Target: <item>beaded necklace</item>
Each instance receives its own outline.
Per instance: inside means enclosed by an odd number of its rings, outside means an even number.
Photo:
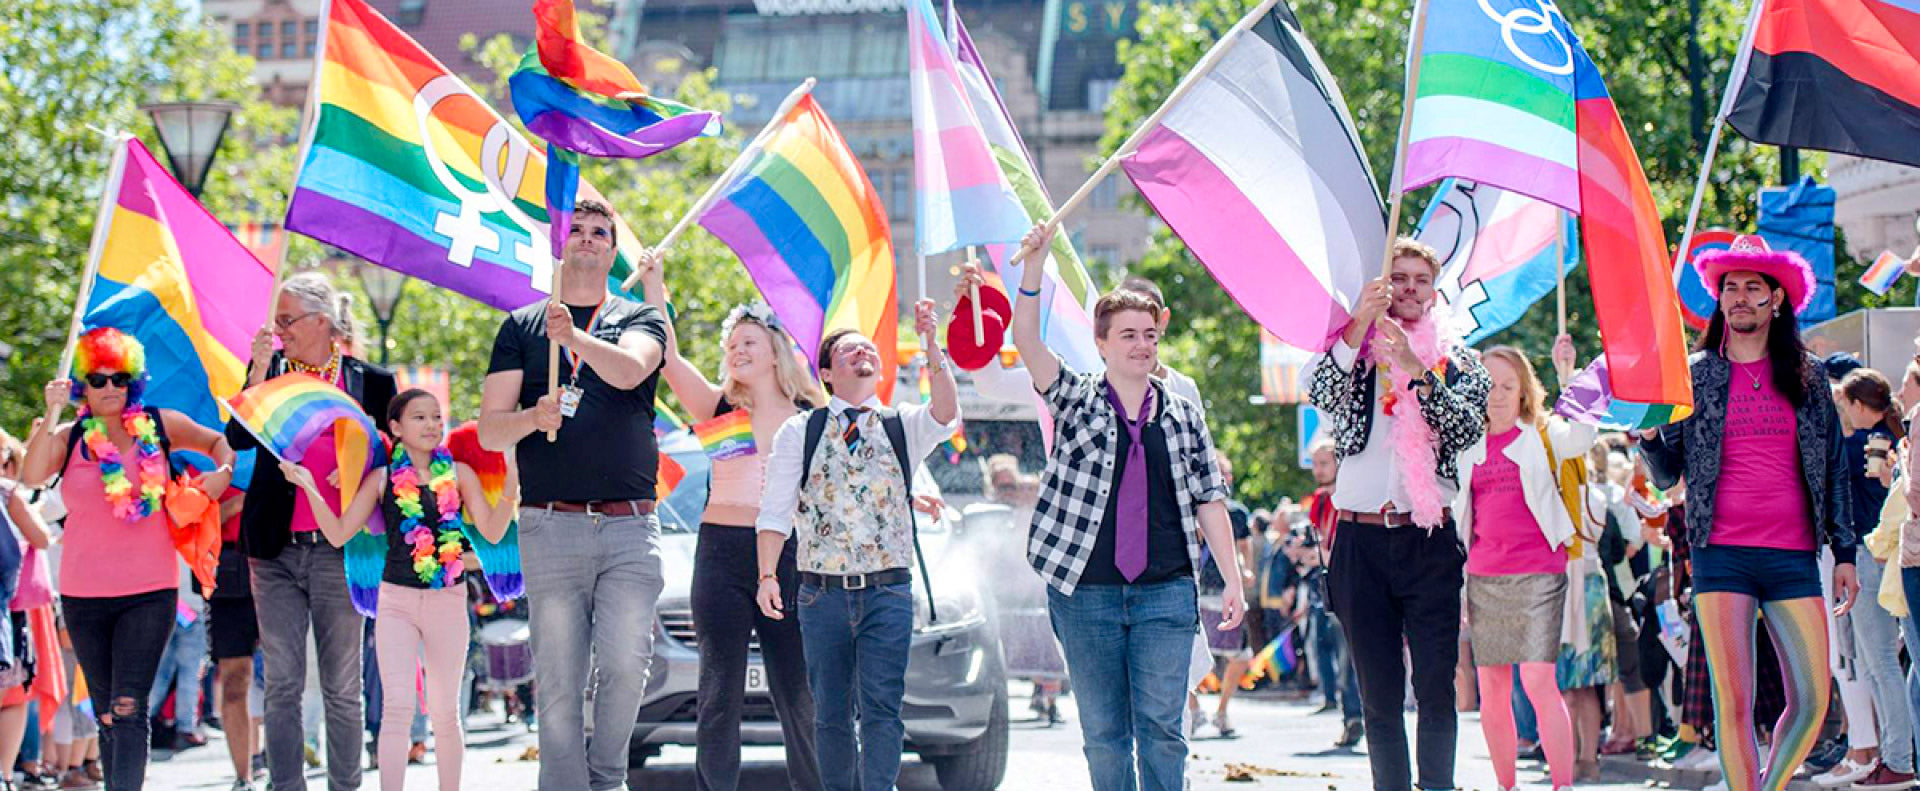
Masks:
[[[153,419],[139,403],[128,402],[121,416],[122,425],[134,442],[138,484],[129,478],[119,451],[110,438],[104,420],[88,412],[82,415],[79,424],[86,447],[97,461],[106,499],[117,517],[128,522],[138,522],[159,511],[168,475],[167,466],[159,444],[158,431]]]
[[[428,487],[434,495],[438,517],[437,529],[426,525],[419,474],[404,446],[396,443],[390,468],[390,481],[396,505],[403,518],[399,529],[405,543],[411,547],[412,568],[422,582],[435,589],[458,583],[463,572],[462,554],[463,518],[456,472],[450,451],[445,446],[435,447],[428,471]]]
[[[321,366],[312,366],[294,359],[290,356],[283,356],[284,361],[290,370],[315,376],[329,383],[337,383],[342,361],[341,351],[336,347],[332,352],[327,362]]]

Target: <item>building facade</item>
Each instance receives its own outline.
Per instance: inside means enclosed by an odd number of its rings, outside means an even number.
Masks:
[[[1920,170],[1892,163],[1834,154],[1829,157],[1828,178],[1836,193],[1836,223],[1845,233],[1849,251],[1861,265],[1869,264],[1883,251],[1890,251],[1903,258],[1913,255],[1920,244],[1920,178]]]

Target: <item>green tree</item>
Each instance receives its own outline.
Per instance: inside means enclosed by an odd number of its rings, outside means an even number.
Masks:
[[[1258,332],[1174,235],[1162,229],[1134,271],[1159,282],[1175,308],[1178,327],[1164,349],[1170,362],[1195,376],[1206,398],[1218,442],[1237,463],[1240,491],[1251,501],[1264,502],[1304,492],[1312,483],[1295,465],[1294,408],[1250,405],[1245,396],[1258,391]],[[1678,241],[1705,140],[1690,122],[1686,4],[1647,0],[1563,0],[1560,5],[1603,73],[1642,160],[1673,245]],[[1382,192],[1386,191],[1402,109],[1406,43],[1413,13],[1410,0],[1297,0],[1292,9],[1341,86]],[[1113,152],[1245,10],[1248,4],[1221,0],[1142,4],[1134,40],[1120,41],[1116,53],[1126,69],[1107,109],[1102,154]],[[1700,227],[1753,228],[1757,216],[1756,190],[1774,182],[1779,160],[1775,148],[1747,143],[1729,130],[1723,139],[1701,215]],[[1698,78],[1708,112],[1717,107],[1740,38],[1744,4],[1733,0],[1704,0],[1699,33],[1705,66]],[[1515,344],[1543,357],[1556,329],[1555,305],[1550,295],[1513,327],[1489,340]],[[1569,327],[1585,357],[1598,353],[1599,339],[1585,277],[1575,275],[1567,283]],[[1402,232],[1409,231],[1434,191],[1430,187],[1405,196]],[[1803,168],[1817,175],[1824,169],[1824,156],[1804,156]]]
[[[161,150],[150,124],[136,108],[144,102],[180,99],[226,99],[241,104],[207,185],[205,201],[222,218],[279,217],[290,173],[293,114],[261,102],[249,78],[253,61],[235,53],[226,36],[176,0],[22,0],[0,5],[0,129],[7,129],[8,144],[0,147],[0,339],[13,346],[0,390],[0,425],[18,435],[41,410],[39,385],[53,376],[63,346],[109,160],[106,130],[132,130],[157,153]]]

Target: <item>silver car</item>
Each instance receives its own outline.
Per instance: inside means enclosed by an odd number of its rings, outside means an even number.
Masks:
[[[938,623],[928,623],[925,589],[916,576],[913,587],[917,610],[902,710],[908,750],[932,765],[944,791],[987,791],[998,786],[1005,773],[1008,747],[1008,702],[1002,650],[989,608],[978,587],[982,578],[975,555],[965,543],[954,540],[957,513],[934,520],[920,515],[920,543],[929,558]],[[665,585],[657,607],[656,651],[631,746],[631,766],[638,770],[666,744],[694,745],[699,656],[698,636],[691,613],[690,592],[698,524],[670,512],[663,514],[662,554]],[[743,745],[780,745],[783,740],[756,642],[750,649],[742,730]],[[934,491],[933,480],[922,473],[915,481],[916,491]]]

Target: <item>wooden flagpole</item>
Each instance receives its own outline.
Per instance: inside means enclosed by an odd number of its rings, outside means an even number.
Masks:
[[[969,280],[969,293],[971,305],[971,315],[974,338],[978,340],[984,340],[984,324],[979,285],[977,281]],[[976,247],[970,245],[966,250],[968,267],[977,268],[978,263]]]
[[[1221,37],[1152,114],[1136,127],[1127,139],[1066,201],[1062,203],[1047,222],[1048,233],[1057,231],[1065,217],[1073,212],[1087,199],[1098,184],[1110,175],[1126,157],[1132,154],[1144,138],[1198,82],[1223,59],[1237,38],[1268,13],[1279,0],[1262,0]],[[1023,243],[1010,260],[1021,260],[1034,251]]]
[[[1751,61],[1754,38],[1759,18],[1765,7],[1765,0],[1749,0],[1750,5],[1746,29],[1719,109],[1712,121],[1708,144],[1700,167],[1682,236],[1675,252],[1672,276],[1676,287],[1682,277],[1688,249],[1694,235],[1699,214],[1723,131]]]
[[[663,253],[674,244],[687,228],[717,200],[722,190],[731,184],[741,168],[757,155],[791,109],[816,86],[816,78],[809,77],[791,92],[776,109],[771,118],[727,168],[677,222],[655,247],[655,251]],[[640,274],[637,268],[622,283],[622,289],[630,290],[639,282]]]
[[[1556,211],[1556,221],[1559,226],[1556,230],[1554,249],[1556,272],[1556,291],[1558,335],[1567,335],[1567,318],[1565,284],[1566,218],[1563,211]]]
[[[548,370],[547,375],[547,391],[550,396],[559,393],[558,370],[560,345],[549,337],[548,342],[549,349],[547,359]],[[550,300],[561,300],[563,259],[556,259],[551,267],[550,288]],[[549,443],[557,442],[557,429],[544,432]]]
[[[1389,208],[1386,231],[1386,247],[1383,252],[1382,277],[1392,273],[1393,249],[1398,238],[1403,199],[1402,186],[1405,154],[1408,147],[1415,101],[1417,97],[1428,5],[1426,0],[1414,0],[1414,26],[1408,47],[1406,81],[1403,91],[1403,112],[1399,127],[1391,175],[1388,200]]]

